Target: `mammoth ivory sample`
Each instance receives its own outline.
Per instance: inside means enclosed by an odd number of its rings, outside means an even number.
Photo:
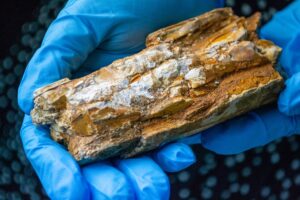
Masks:
[[[34,95],[35,106],[31,114],[34,123],[39,124],[50,125],[51,135],[53,139],[65,145],[76,160],[84,163],[97,159],[104,159],[115,156],[128,157],[153,149],[164,143],[197,133],[205,129],[258,107],[275,101],[279,92],[283,87],[283,79],[274,68],[276,61],[281,49],[269,41],[259,39],[256,32],[260,17],[258,13],[248,18],[235,16],[230,8],[224,8],[215,10],[154,32],[147,37],[146,44],[147,48],[136,54],[119,60],[84,77],[75,80],[63,79],[37,90]]]

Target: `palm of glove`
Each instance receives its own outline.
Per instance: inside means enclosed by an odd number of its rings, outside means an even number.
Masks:
[[[48,127],[36,127],[32,123],[29,113],[33,105],[33,91],[40,87],[65,77],[80,77],[110,63],[114,60],[131,54],[141,50],[144,46],[145,35],[159,28],[199,14],[205,10],[209,10],[215,6],[213,1],[203,2],[196,0],[190,0],[174,4],[173,0],[159,1],[146,1],[128,0],[116,2],[88,0],[74,1],[69,2],[50,27],[39,50],[35,53],[26,70],[19,89],[19,105],[26,114],[21,131],[21,136],[26,154],[37,173],[48,195],[54,199],[165,199],[169,198],[169,184],[168,179],[164,171],[175,172],[187,167],[195,161],[195,157],[192,151],[185,143],[201,143],[206,148],[222,154],[235,153],[266,143],[276,138],[297,132],[299,128],[300,100],[296,86],[300,81],[300,76],[296,69],[300,70],[299,56],[294,50],[300,46],[300,34],[291,34],[288,30],[273,39],[273,28],[282,28],[281,20],[276,19],[263,29],[262,34],[265,38],[281,41],[282,35],[286,36],[284,42],[280,43],[285,49],[282,58],[282,64],[292,71],[287,70],[291,78],[287,82],[287,88],[282,94],[279,101],[280,108],[286,115],[279,112],[276,108],[271,106],[248,114],[212,128],[199,135],[184,140],[180,143],[170,144],[150,154],[140,157],[124,160],[99,162],[80,168],[68,152],[49,138]],[[285,17],[294,19],[294,24],[289,28],[295,28],[300,23],[294,17],[290,10],[299,9],[299,2],[281,14]]]

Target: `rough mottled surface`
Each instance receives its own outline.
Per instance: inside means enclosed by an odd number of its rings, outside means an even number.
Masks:
[[[64,79],[36,91],[35,96],[35,106],[31,113],[34,123],[51,125],[51,134],[54,139],[65,144],[73,156],[82,163],[97,159],[104,159],[114,156],[129,157],[155,148],[163,143],[196,133],[223,121],[275,100],[283,85],[283,80],[277,71],[273,68],[280,50],[273,42],[258,39],[256,31],[260,16],[256,14],[249,18],[238,17],[233,14],[230,8],[215,10],[205,14],[159,30],[149,35],[146,42],[147,48],[139,53],[117,61],[87,76],[74,80]]]

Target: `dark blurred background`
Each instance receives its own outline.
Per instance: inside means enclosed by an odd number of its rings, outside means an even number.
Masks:
[[[17,100],[17,88],[27,63],[40,44],[47,28],[58,13],[66,1],[62,0],[32,0],[28,1],[16,0],[10,0],[0,2],[0,200],[5,199],[13,200],[20,199],[48,199],[24,154],[19,137],[19,131],[22,121],[23,113],[18,109]],[[299,151],[300,137],[293,136],[289,138],[280,139],[263,147],[256,148],[247,152],[232,156],[219,156],[200,147],[195,147],[199,161],[187,170],[174,174],[169,174],[172,185],[172,199],[186,199],[190,200],[205,199],[258,199],[281,200],[290,199],[295,200],[300,199],[300,156]],[[293,0],[226,0],[226,5],[233,8],[237,14],[247,16],[256,11],[261,11],[264,24],[278,11],[289,4]]]

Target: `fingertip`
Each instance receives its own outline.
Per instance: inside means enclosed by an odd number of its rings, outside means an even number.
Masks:
[[[28,93],[29,91],[24,88],[24,86],[21,81],[19,88],[18,89],[18,96],[17,101],[18,99],[18,105],[21,110],[26,114],[29,115],[31,110],[33,107],[33,103],[32,98],[28,98]]]
[[[135,197],[138,199],[150,199],[148,200],[157,199],[157,200],[164,199],[169,199],[170,193],[170,185],[169,180],[167,176],[163,171],[151,158],[147,156],[142,157],[134,158],[119,160],[115,162],[117,167],[125,174],[127,178],[130,182],[135,192]]]
[[[285,82],[286,86],[284,90],[281,93],[278,100],[278,107],[279,111],[289,116],[298,115],[300,114],[300,87],[299,89],[300,81],[300,72],[299,72],[295,74]]]
[[[126,179],[125,175],[121,172],[115,168],[111,166],[108,162],[100,162],[94,163],[83,167],[83,174],[89,184],[91,193],[92,199],[109,199],[124,200],[128,199],[129,200],[134,199],[134,194],[130,185]]]
[[[26,152],[30,153],[36,149],[40,145],[45,142],[48,141],[49,137],[49,130],[47,129],[43,126],[37,126],[33,124],[32,119],[30,116],[30,115],[25,114],[23,121],[22,126],[20,130],[20,136],[23,143],[23,146]],[[29,157],[32,154],[28,154]]]
[[[197,144],[201,144],[201,134],[199,133],[194,135],[186,137],[185,137],[181,139],[180,139],[176,141],[182,143],[189,145]]]
[[[21,130],[21,138],[26,155],[36,172],[47,194],[53,199],[89,199],[89,189],[85,180],[81,175],[81,171],[78,165],[71,155],[57,143],[52,140],[49,136],[49,131],[45,127],[33,125],[30,116],[25,115]]]
[[[184,169],[190,166],[196,162],[196,158],[194,153],[191,148],[187,145],[182,143],[174,143],[165,146],[153,153],[153,158],[160,166],[164,171],[171,172],[176,172]]]
[[[89,186],[85,179],[82,175],[80,168],[73,161],[71,162],[67,159],[63,157],[64,161],[60,159],[58,162],[53,162],[53,165],[49,166],[47,174],[43,176],[51,176],[53,177],[42,178],[44,179],[42,182],[48,181],[49,182],[43,185],[47,193],[51,199],[72,199],[77,200],[85,199],[87,200],[92,199]],[[52,172],[55,168],[56,172]],[[49,180],[44,180],[46,179],[51,179]]]
[[[227,145],[227,140],[228,136],[227,136],[223,133],[226,132],[224,123],[222,123],[214,126],[206,130],[201,133],[201,139],[202,143],[201,143],[203,147],[220,155],[230,155],[235,153],[239,153],[236,149],[228,148]],[[232,135],[236,134],[234,133],[236,132],[232,132]]]

